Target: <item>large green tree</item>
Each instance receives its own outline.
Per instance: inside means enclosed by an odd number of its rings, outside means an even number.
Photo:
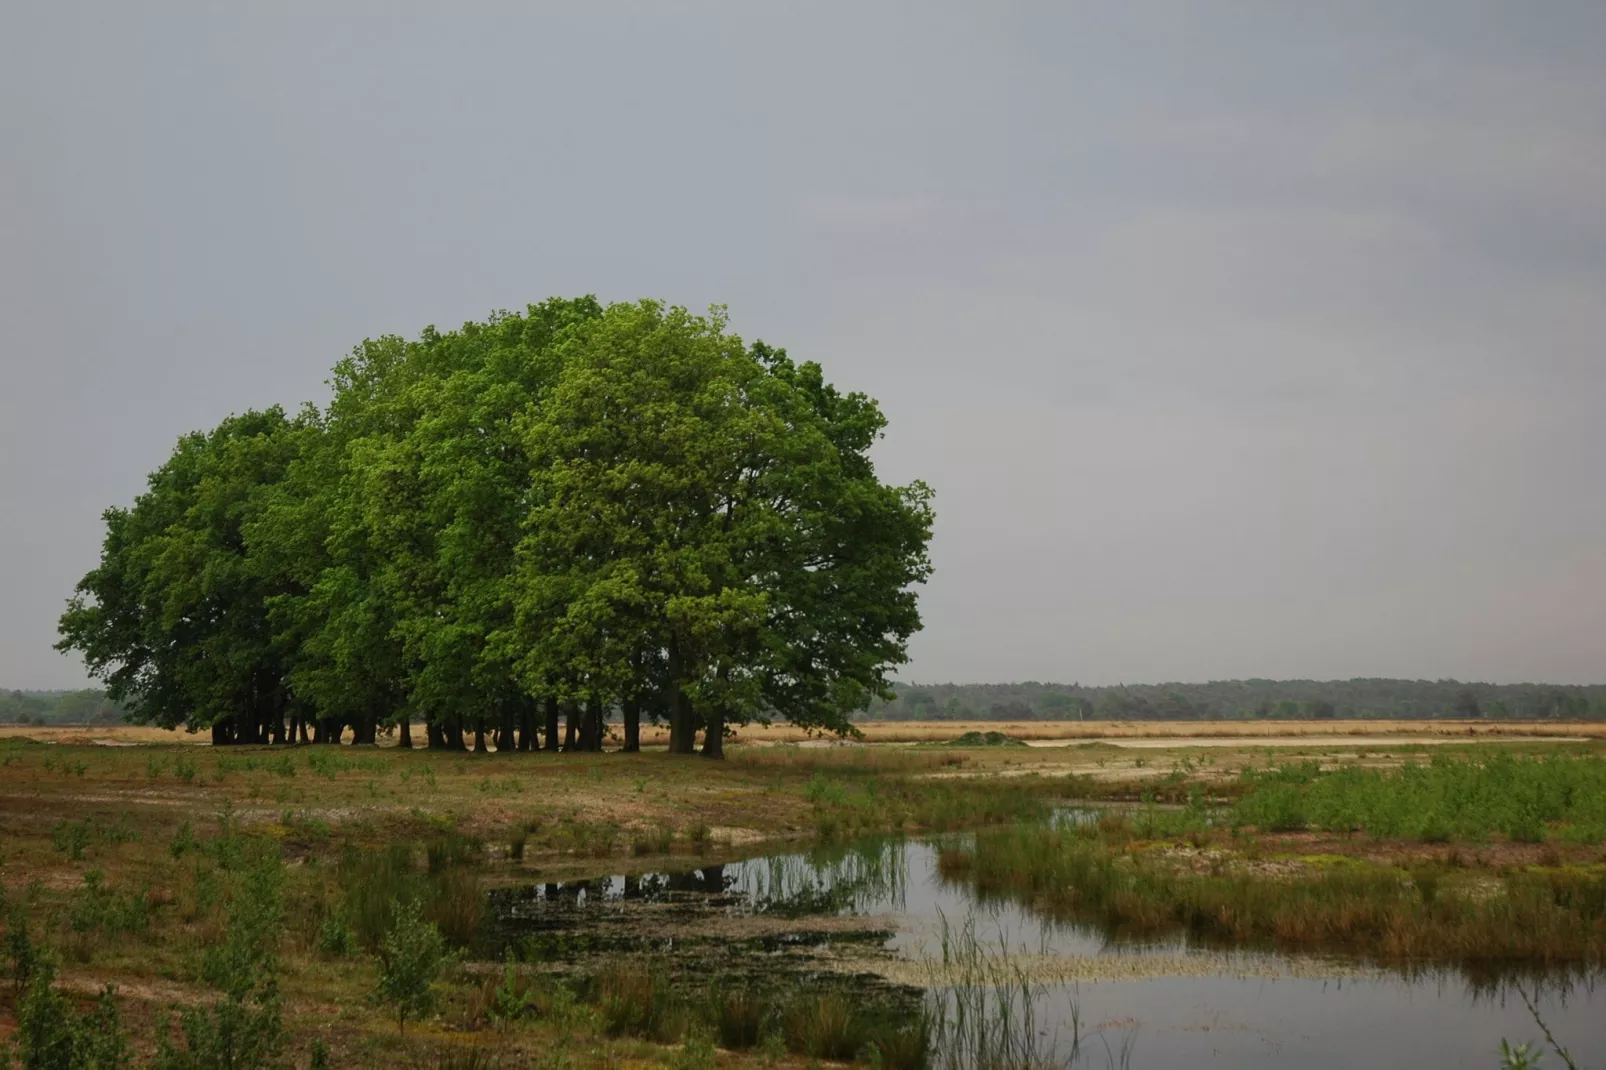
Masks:
[[[336,366],[328,410],[250,412],[184,439],[131,509],[110,510],[101,564],[84,579],[62,622],[62,649],[77,649],[140,720],[212,729],[217,742],[313,741],[370,743],[391,724],[409,746],[411,719],[423,718],[431,745],[509,749],[560,746],[560,712],[569,711],[564,748],[600,749],[609,710],[623,711],[627,750],[637,747],[642,718],[669,720],[673,750],[721,753],[727,726],[778,715],[811,727],[846,732],[849,716],[882,695],[919,621],[913,589],[929,573],[930,490],[881,484],[868,455],[885,422],[873,400],[831,388],[817,367],[729,333],[721,310],[704,317],[653,302],[613,305],[557,299],[451,331],[367,340]]]
[[[129,704],[132,717],[139,722],[212,730],[215,742],[262,742],[283,739],[289,696],[286,676],[297,652],[278,642],[263,610],[268,600],[286,592],[294,579],[265,570],[250,557],[243,531],[255,520],[270,489],[282,481],[299,452],[320,434],[318,416],[310,411],[293,418],[277,408],[230,417],[210,433],[186,435],[131,508],[108,509],[101,562],[79,584],[62,619],[60,648],[81,650],[90,672],[105,679],[109,697]]]
[[[810,727],[846,731],[848,715],[887,691],[885,672],[904,659],[906,639],[920,623],[909,587],[928,574],[929,492],[923,485],[889,488],[877,482],[867,452],[884,423],[871,400],[830,389],[813,365],[794,366],[783,354],[728,333],[720,310],[703,317],[652,302],[612,306],[565,343],[561,378],[527,426],[529,449],[536,461],[518,584],[524,671],[535,686],[623,695],[644,659],[663,656],[672,751],[689,752],[702,726],[705,754],[720,755],[727,725],[778,714]]]

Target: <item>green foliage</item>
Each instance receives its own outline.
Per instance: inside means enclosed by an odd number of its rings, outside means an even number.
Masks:
[[[186,854],[194,852],[200,849],[200,845],[195,836],[190,821],[182,822],[169,846],[169,851],[173,858],[180,859]]]
[[[392,927],[382,941],[379,953],[379,974],[374,993],[375,1001],[391,1007],[397,1018],[399,1031],[404,1033],[406,1020],[430,1013],[435,1005],[434,983],[448,959],[444,941],[438,928],[423,917],[422,906],[416,898],[395,903]]]
[[[123,705],[108,698],[105,691],[96,688],[70,691],[0,691],[0,724],[81,725],[115,724],[122,721],[127,711]]]
[[[25,993],[17,1008],[17,1042],[23,1070],[119,1070],[130,1065],[131,1051],[115,1004],[114,991],[110,986],[103,989],[93,1009],[81,1015],[76,1013],[67,999],[54,989],[55,967],[53,960],[46,956],[37,960]]]
[[[24,903],[18,902],[6,905],[6,956],[9,961],[9,973],[18,996],[27,990],[30,981],[41,962],[40,952],[35,948],[30,937]]]
[[[350,955],[356,950],[356,936],[338,911],[329,915],[320,926],[315,941],[315,946],[319,953],[332,958],[342,958]]]
[[[70,924],[76,932],[102,932],[114,934],[130,934],[143,932],[149,927],[150,911],[148,894],[110,890],[105,885],[103,872],[91,869],[83,875],[84,886],[75,899],[70,912]]]
[[[182,1009],[179,1015],[181,1046],[166,1029],[158,1031],[156,1070],[256,1070],[284,1066],[286,1040],[278,982],[280,967],[278,945],[283,917],[283,865],[273,845],[259,844],[241,850],[241,866],[234,873],[226,912],[227,928],[223,943],[204,952],[201,974],[222,996],[212,1004]]]
[[[467,732],[530,722],[538,699],[584,707],[583,750],[601,746],[601,715],[615,703],[670,719],[677,751],[702,730],[708,753],[720,754],[726,725],[782,715],[800,724],[847,732],[849,715],[890,694],[888,678],[920,623],[913,588],[930,574],[931,492],[923,483],[889,487],[877,478],[869,451],[886,424],[874,400],[830,386],[818,366],[728,332],[722,310],[699,316],[651,301],[605,307],[590,297],[551,301],[452,330],[367,340],[336,367],[328,409],[248,411],[182,440],[131,507],[108,509],[100,564],[82,579],[61,620],[61,650],[76,650],[137,721],[211,731],[215,742],[277,742],[294,720],[372,743],[381,725],[422,710],[437,742],[455,743]],[[309,769],[333,778],[342,759],[312,754]],[[249,756],[218,764],[219,775],[258,767]],[[295,766],[283,758],[272,771],[292,777]]]

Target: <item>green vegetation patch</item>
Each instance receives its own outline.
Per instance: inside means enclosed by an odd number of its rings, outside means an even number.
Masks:
[[[1496,832],[1517,842],[1542,842],[1552,831],[1572,840],[1595,843],[1606,828],[1606,759],[1590,755],[1517,756],[1501,751],[1485,756],[1458,758],[1437,753],[1429,764],[1382,770],[1353,767],[1324,771],[1313,761],[1285,765],[1269,770],[1245,770],[1239,781],[1243,793],[1232,810],[1233,823],[1269,831],[1315,830],[1432,842],[1484,838]]]

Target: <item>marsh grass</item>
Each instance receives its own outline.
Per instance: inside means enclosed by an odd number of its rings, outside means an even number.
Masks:
[[[1030,780],[1026,781],[912,780],[869,777],[853,781],[817,772],[804,789],[804,797],[811,805],[816,829],[822,839],[833,840],[891,830],[916,829],[939,832],[996,824],[1045,820],[1051,812],[1051,803],[1072,787],[1063,781]]]
[[[485,910],[484,894],[473,865],[484,853],[476,841],[443,836],[426,846],[426,865],[422,873],[415,867],[412,848],[396,843],[380,851],[347,847],[336,871],[342,899],[340,913],[363,949],[376,950],[394,923],[394,902],[418,900],[426,920],[435,924],[452,947],[472,946],[483,922]]]
[[[965,861],[939,856],[939,873],[971,885],[979,897],[1021,900],[1052,916],[1097,927],[1111,937],[1154,938],[1180,932],[1211,942],[1357,952],[1381,961],[1454,965],[1468,963],[1597,964],[1606,959],[1606,876],[1596,869],[1512,870],[1501,875],[1462,875],[1448,867],[1419,865],[1411,871],[1361,862],[1265,873],[1254,863],[1228,857],[1213,857],[1204,868],[1186,868],[1161,853],[1100,840],[1097,828],[1073,830],[1023,827],[978,834]]]
[[[664,1044],[679,1043],[685,1035],[691,1019],[686,1003],[669,984],[667,972],[660,964],[631,959],[621,959],[606,964],[595,977],[595,995],[604,1030],[610,1036],[634,1036]]]
[[[1346,834],[1360,832],[1378,838],[1401,838],[1433,843],[1483,839],[1497,833],[1517,842],[1539,843],[1553,832],[1575,842],[1596,843],[1606,832],[1606,757],[1563,754],[1529,757],[1498,751],[1485,756],[1461,757],[1436,753],[1426,765],[1412,763],[1392,770],[1347,767],[1325,771],[1314,761],[1286,764],[1265,770],[1245,770],[1237,786],[1241,794],[1232,811],[1232,821],[1264,831],[1318,830]]]
[[[925,961],[930,975],[920,1031],[924,1044],[919,1065],[944,1070],[1049,1070],[1096,1062],[1100,1053],[1106,1066],[1128,1066],[1135,1037],[1128,1033],[1115,1048],[1100,1034],[1084,1038],[1076,1000],[1067,994],[1063,1015],[1053,1028],[1038,1019],[1038,1006],[1048,1002],[1053,994],[1013,959],[1003,939],[996,946],[985,944],[976,938],[973,917],[957,928],[940,916],[940,952]],[[1085,1044],[1088,1039],[1098,1039],[1099,1049]]]

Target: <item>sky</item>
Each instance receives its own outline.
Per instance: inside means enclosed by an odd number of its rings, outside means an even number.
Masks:
[[[1606,4],[1554,2],[876,3],[86,3],[14,0],[0,7],[0,687],[81,687],[83,665],[51,650],[64,599],[98,557],[102,509],[131,501],[180,435],[247,408],[325,400],[329,367],[362,338],[450,325],[561,294],[728,305],[734,330],[822,363],[833,382],[879,397],[891,425],[875,456],[887,480],[924,479],[936,489],[935,564],[905,680],[1111,682],[1383,676],[1576,683],[1606,681]]]

